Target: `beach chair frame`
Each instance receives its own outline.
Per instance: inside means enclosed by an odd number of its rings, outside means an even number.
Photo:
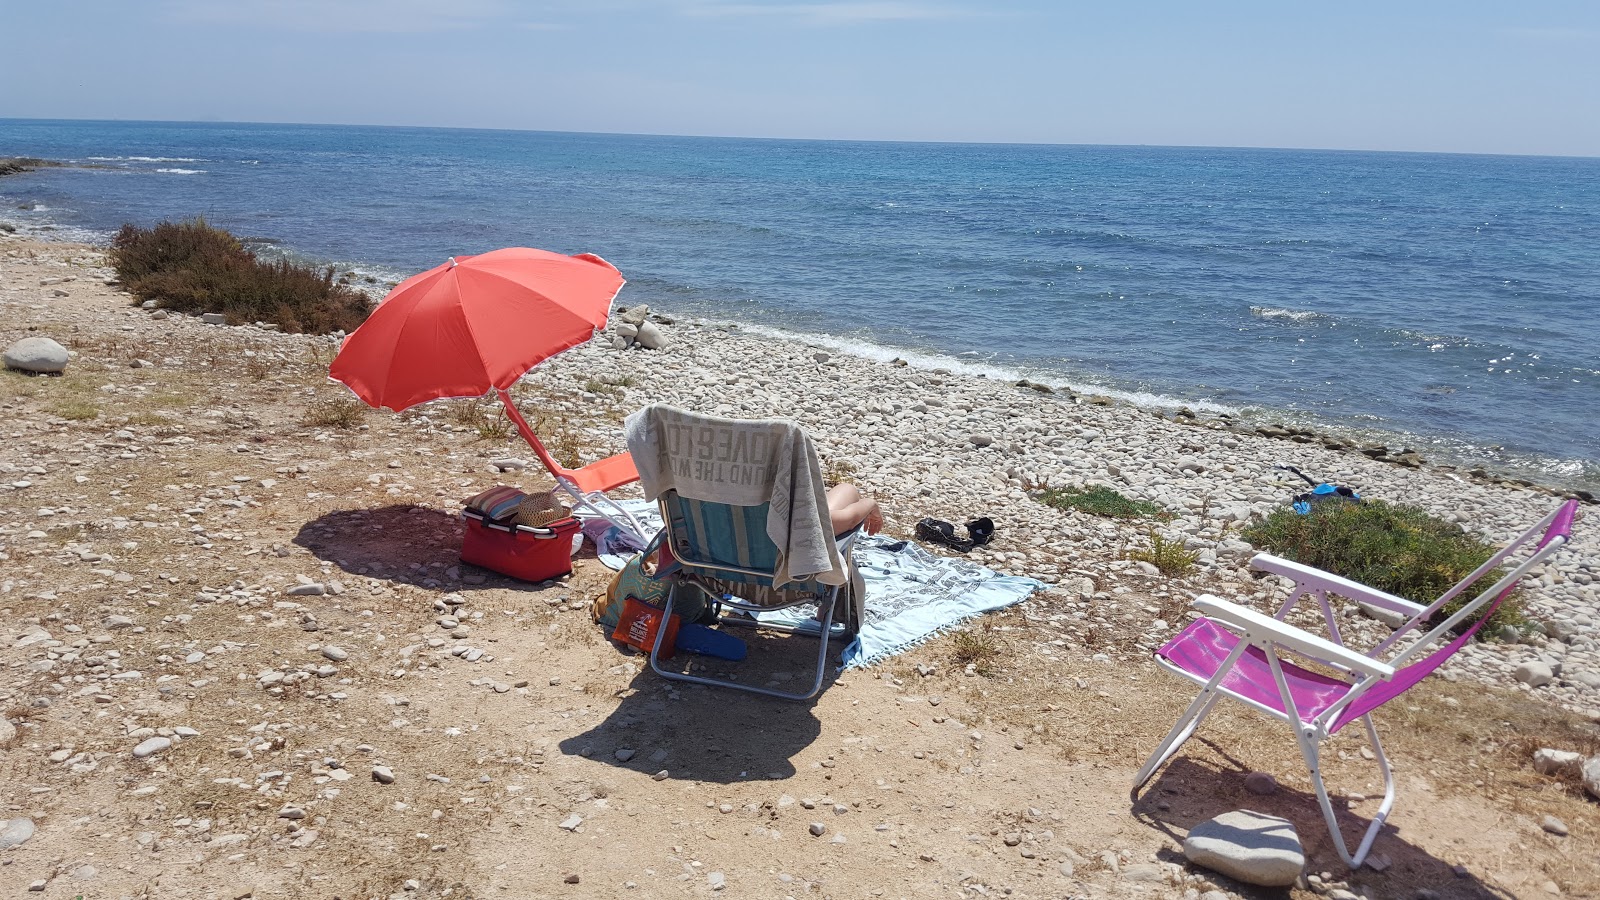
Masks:
[[[807,701],[819,693],[825,676],[830,640],[853,638],[860,625],[856,618],[854,601],[844,592],[855,581],[852,553],[856,538],[863,532],[860,526],[836,538],[838,550],[846,565],[846,582],[830,586],[812,579],[781,586],[774,584],[775,567],[754,561],[775,556],[776,549],[765,534],[766,506],[738,506],[683,498],[674,491],[665,491],[659,499],[664,528],[663,539],[672,556],[672,565],[663,567],[660,577],[676,578],[677,585],[701,592],[717,611],[719,624],[810,636],[814,631],[808,624],[792,625],[758,621],[756,615],[806,604],[818,605],[817,652],[814,679],[805,692],[792,692],[672,671],[660,665],[660,655],[667,629],[659,628],[649,657],[652,670],[665,679],[745,691],[792,701]],[[731,547],[717,547],[732,551],[734,561],[701,545],[707,532],[690,524],[724,512],[735,528]],[[769,588],[785,596],[779,602],[755,602],[724,590],[707,579]],[[669,593],[663,620],[672,614],[676,591]],[[746,615],[722,616],[721,608],[731,609]]]
[[[1164,668],[1201,686],[1200,691],[1137,774],[1131,793],[1134,798],[1153,775],[1188,740],[1222,697],[1231,698],[1290,727],[1309,771],[1323,816],[1341,859],[1354,870],[1364,862],[1394,803],[1396,783],[1370,713],[1423,679],[1470,640],[1527,573],[1559,550],[1569,539],[1578,501],[1570,499],[1518,536],[1467,577],[1426,607],[1314,568],[1266,554],[1256,555],[1251,567],[1292,579],[1295,586],[1274,617],[1204,594],[1192,604],[1201,616],[1156,652],[1156,660]],[[1318,763],[1321,744],[1356,718],[1362,722],[1384,782],[1384,798],[1352,854],[1343,836]],[[1345,647],[1328,597],[1330,593],[1409,615],[1407,622],[1365,654]],[[1507,574],[1386,662],[1380,658],[1408,633],[1420,631],[1438,611],[1542,533],[1537,546]],[[1330,634],[1325,639],[1283,621],[1301,597],[1315,598]],[[1328,678],[1282,659],[1285,653],[1313,661],[1342,673],[1342,679]],[[1476,614],[1482,617],[1448,644],[1422,659],[1422,654]]]

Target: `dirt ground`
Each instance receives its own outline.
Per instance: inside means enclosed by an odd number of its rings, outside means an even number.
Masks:
[[[1338,863],[1290,736],[1244,710],[1223,709],[1134,802],[1128,795],[1134,772],[1193,694],[1149,661],[1141,623],[1199,587],[1153,580],[1087,622],[1052,590],[872,669],[833,676],[815,702],[797,704],[665,681],[602,637],[586,610],[611,575],[585,550],[569,580],[524,585],[460,563],[460,499],[497,482],[533,487],[537,477],[488,466],[515,446],[454,414],[397,415],[353,409],[324,377],[333,342],[140,311],[110,285],[96,250],[0,237],[0,345],[33,334],[51,336],[78,354],[61,378],[0,373],[0,711],[16,733],[0,743],[0,819],[27,817],[37,832],[0,856],[0,895],[46,897],[638,897],[1015,898],[1310,897],[1345,889],[1370,898],[1600,896],[1600,812],[1576,783],[1534,774],[1528,760],[1538,746],[1597,750],[1593,724],[1503,688],[1438,677],[1376,715],[1400,783],[1397,807],[1374,852],[1381,867],[1350,873]],[[1295,823],[1318,883],[1281,892],[1250,887],[1185,864],[1178,844],[1190,825],[1239,807],[1280,815]],[[1344,832],[1356,836],[1382,788],[1353,728],[1329,745],[1325,775],[1349,808]],[[712,673],[782,683],[799,678],[807,650],[774,638],[745,664],[712,664]],[[1253,770],[1277,775],[1277,793],[1253,795],[1243,782]],[[172,745],[140,759],[132,750],[155,736]],[[1078,563],[1099,574],[1127,565],[1110,558]],[[1563,838],[1540,829],[1549,814],[1571,829]],[[549,386],[549,408],[577,400]],[[315,582],[325,593],[287,593]]]

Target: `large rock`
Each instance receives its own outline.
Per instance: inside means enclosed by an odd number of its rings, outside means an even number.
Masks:
[[[5,367],[28,372],[52,374],[64,372],[70,358],[68,350],[52,339],[43,337],[28,337],[13,343],[2,353]]]
[[[1292,886],[1304,868],[1305,857],[1294,826],[1285,819],[1245,810],[1225,813],[1193,827],[1183,842],[1183,851],[1189,861],[1243,882],[1270,887]]]
[[[1583,759],[1579,753],[1542,747],[1533,754],[1533,767],[1540,774],[1559,777],[1580,775]]]
[[[1530,660],[1519,665],[1515,671],[1514,676],[1517,680],[1527,684],[1531,687],[1537,688],[1551,683],[1555,677],[1551,668],[1544,660]]]
[[[641,304],[630,309],[624,310],[617,315],[621,322],[637,326],[644,322],[649,313],[649,305]]]
[[[1593,798],[1600,799],[1600,755],[1587,759],[1584,763],[1581,770],[1582,783],[1585,789]]]
[[[640,345],[646,349],[655,350],[664,349],[668,342],[667,336],[654,324],[648,321],[642,323],[638,326],[637,339]]]

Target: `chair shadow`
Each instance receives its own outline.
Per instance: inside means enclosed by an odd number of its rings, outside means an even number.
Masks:
[[[433,508],[408,504],[332,511],[302,525],[291,542],[349,574],[447,592],[463,592],[492,589],[538,590],[540,585],[522,581],[461,562],[460,555],[465,526],[458,516]],[[448,574],[454,566],[458,577],[451,579]]]
[[[1203,744],[1226,763],[1214,768],[1179,751],[1142,790],[1132,806],[1133,816],[1148,826],[1163,833],[1180,846],[1191,827],[1223,813],[1243,808],[1280,817],[1293,823],[1306,855],[1306,873],[1330,872],[1336,880],[1374,888],[1378,896],[1410,896],[1420,889],[1431,889],[1439,896],[1462,900],[1506,900],[1513,895],[1485,883],[1469,872],[1460,875],[1453,865],[1402,839],[1392,825],[1384,823],[1371,851],[1389,858],[1391,864],[1382,873],[1365,866],[1352,872],[1344,864],[1334,846],[1315,794],[1280,784],[1269,796],[1252,793],[1244,786],[1251,769],[1211,741],[1196,737],[1189,742]],[[1267,888],[1240,883],[1211,872],[1229,891],[1254,900],[1289,897],[1288,889]],[[1336,817],[1347,842],[1351,847],[1369,825],[1371,819],[1343,810],[1335,794]],[[1183,853],[1169,850],[1162,853],[1164,860],[1183,865]]]
[[[822,725],[814,710],[816,698],[799,703],[730,689],[664,680],[650,669],[647,656],[634,656],[643,666],[615,709],[595,727],[560,742],[559,747],[566,755],[587,757],[592,762],[650,774],[666,771],[668,779],[726,784],[789,779],[797,772],[792,758],[818,739]],[[635,749],[635,755],[627,761],[617,759],[616,749]],[[825,677],[820,697],[837,677],[831,674]]]

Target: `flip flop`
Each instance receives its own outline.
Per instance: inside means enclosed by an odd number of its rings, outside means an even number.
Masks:
[[[945,546],[963,553],[970,551],[974,545],[972,541],[955,537],[955,526],[951,523],[929,517],[921,519],[915,527],[915,533],[918,539]]]

